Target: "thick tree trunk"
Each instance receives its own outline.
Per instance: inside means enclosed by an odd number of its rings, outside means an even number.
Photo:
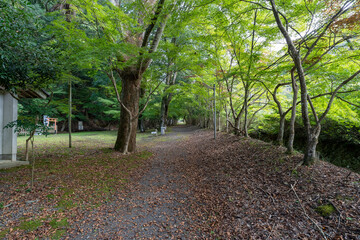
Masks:
[[[122,85],[121,100],[125,106],[131,113],[131,116],[122,105],[121,108],[120,123],[118,131],[117,138],[114,149],[123,153],[132,152],[136,152],[136,134],[138,122],[139,105],[141,76],[127,72],[123,72],[121,75],[122,81]]]

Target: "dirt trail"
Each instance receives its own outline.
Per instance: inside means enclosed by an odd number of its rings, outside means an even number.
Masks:
[[[0,180],[0,239],[196,239],[321,239],[325,236],[329,239],[360,239],[360,175],[319,160],[314,166],[294,168],[302,159],[301,154],[289,156],[285,152],[285,148],[273,145],[258,140],[219,133],[215,142],[212,131],[198,129],[194,127],[178,126],[165,136],[143,138],[138,145],[141,152],[125,156],[108,148],[92,146],[80,149],[69,158],[66,152],[50,160],[43,156],[43,162],[38,165],[36,187],[31,191],[27,191],[28,169],[22,168],[12,172],[1,171]],[[154,155],[149,159],[150,153],[142,150],[152,151]]]
[[[349,171],[322,161],[312,167],[302,167],[295,171],[291,170],[301,161],[301,155],[287,156],[284,148],[265,143],[258,140],[233,136],[225,134],[219,134],[216,141],[213,140],[212,132],[184,126],[174,128],[172,133],[143,142],[141,148],[150,150],[156,154],[146,165],[139,168],[137,178],[132,180],[127,191],[118,193],[107,203],[97,210],[88,212],[74,229],[79,229],[76,234],[70,233],[69,238],[74,239],[321,239],[325,233],[328,239],[360,239],[360,202],[359,198],[360,188],[360,176],[354,173],[349,176]],[[328,216],[321,216],[316,209],[320,206],[329,206],[329,203],[337,208]],[[298,197],[294,194],[291,186],[296,190]],[[315,221],[319,227],[314,226]]]
[[[118,239],[180,239],[190,239],[194,237],[194,232],[190,227],[192,221],[189,216],[189,211],[188,198],[192,195],[186,182],[183,178],[180,172],[175,171],[174,166],[178,161],[187,157],[187,153],[182,141],[195,132],[198,128],[182,126],[184,127],[174,127],[171,132],[164,136],[160,136],[151,140],[146,140],[138,145],[140,149],[146,149],[151,151],[155,154],[144,171],[146,173],[138,180],[133,182],[127,191],[126,196],[122,193],[115,197],[100,211],[89,212],[77,227],[80,231],[75,235],[71,234],[68,238],[85,239],[103,238]]]

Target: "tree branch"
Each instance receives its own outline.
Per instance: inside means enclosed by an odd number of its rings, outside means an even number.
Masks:
[[[147,46],[150,35],[155,26],[158,19],[161,13],[165,0],[159,0],[157,8],[153,17],[151,20],[151,22],[147,28],[145,32],[145,33],[141,47],[143,47]]]
[[[134,118],[136,118],[144,112],[150,100],[150,98],[155,91],[159,87],[162,82],[161,80],[158,84],[149,94],[142,110],[140,111],[139,112]]]
[[[131,118],[132,114],[131,111],[127,108],[121,100],[120,95],[118,91],[116,81],[113,75],[113,71],[111,70],[110,69],[111,74],[107,72],[106,73],[108,77],[109,77],[112,82],[113,86],[115,90],[117,99],[120,104],[126,111],[127,113],[128,111],[128,113]]]
[[[354,106],[358,108],[360,108],[360,105],[355,104],[348,101],[342,98],[343,97],[336,96],[336,98],[340,99],[340,100],[349,104],[350,105]]]
[[[345,85],[353,79],[359,74],[360,74],[360,70],[359,70],[356,72],[351,76],[347,79],[342,82],[335,90],[332,94],[329,102],[325,111],[319,119],[320,122],[325,118],[331,107],[333,101],[338,91]]]

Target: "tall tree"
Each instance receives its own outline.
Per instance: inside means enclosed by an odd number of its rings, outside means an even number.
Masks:
[[[305,49],[303,54],[293,41],[289,28],[294,30],[294,26],[289,25],[289,21],[284,14],[279,11],[274,0],[270,0],[271,10],[275,18],[277,25],[287,44],[289,53],[295,65],[299,81],[301,93],[301,106],[303,122],[307,139],[306,150],[304,156],[303,164],[308,165],[312,163],[317,158],[316,153],[316,148],[321,130],[321,123],[329,112],[333,101],[340,89],[350,82],[360,74],[360,70],[356,71],[339,83],[333,90],[330,96],[327,106],[322,114],[318,115],[308,91],[306,76],[306,62],[309,57],[313,56],[313,50],[316,54],[320,49],[316,49],[322,42],[326,34],[329,34],[329,30],[333,23],[337,21],[342,16],[356,7],[355,2],[350,0],[343,3],[330,18],[326,18],[325,22],[321,23],[320,27],[314,30],[312,34],[308,34],[302,37],[301,41],[306,44]],[[311,64],[316,64],[321,60],[323,56],[332,50],[331,46],[321,53],[317,60],[311,61]],[[309,105],[315,121],[315,125],[312,126],[309,114]],[[305,2],[306,7],[312,16],[311,20],[315,20],[313,14]],[[281,19],[282,17],[285,22],[285,26]],[[336,42],[336,38],[332,39]],[[309,27],[310,30],[311,25]]]
[[[163,0],[153,1],[114,1],[110,2],[98,1],[80,1],[74,0],[69,2],[74,13],[73,21],[67,23],[61,20],[56,24],[59,30],[65,30],[65,33],[57,32],[67,39],[69,46],[74,48],[71,55],[80,66],[95,68],[106,73],[114,87],[120,107],[120,123],[116,142],[114,148],[124,153],[136,151],[136,134],[138,118],[139,114],[143,111],[147,104],[144,104],[144,109],[139,109],[140,92],[143,75],[150,65],[156,53],[163,33],[168,20],[176,5],[174,1],[167,1]],[[121,81],[121,88],[117,85]]]

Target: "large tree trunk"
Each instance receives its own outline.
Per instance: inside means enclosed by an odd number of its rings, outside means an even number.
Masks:
[[[158,4],[151,19],[151,21],[144,32],[135,36],[136,40],[134,42],[133,36],[129,35],[130,38],[124,40],[132,46],[140,48],[138,53],[140,57],[136,63],[131,62],[136,59],[131,56],[122,56],[119,52],[118,61],[125,57],[128,65],[128,67],[124,69],[111,69],[111,74],[108,74],[113,83],[117,96],[119,102],[121,106],[121,111],[120,122],[117,139],[115,144],[114,149],[123,153],[132,152],[136,151],[136,134],[139,114],[142,114],[139,111],[140,86],[143,74],[151,64],[152,58],[143,53],[146,52],[151,54],[156,52],[168,19],[170,12],[163,14],[162,11],[164,6],[165,0],[153,1]],[[112,74],[112,70],[116,70],[122,81],[122,92],[120,97],[117,91],[116,82]],[[148,102],[147,102],[141,112],[145,109]]]
[[[138,76],[138,74],[134,74],[131,72],[121,72],[122,85],[121,100],[127,109],[130,111],[131,115],[130,116],[128,112],[122,105],[121,108],[120,123],[118,131],[117,138],[114,149],[123,153],[132,152],[136,152],[136,134],[138,122],[139,105],[141,76]]]

